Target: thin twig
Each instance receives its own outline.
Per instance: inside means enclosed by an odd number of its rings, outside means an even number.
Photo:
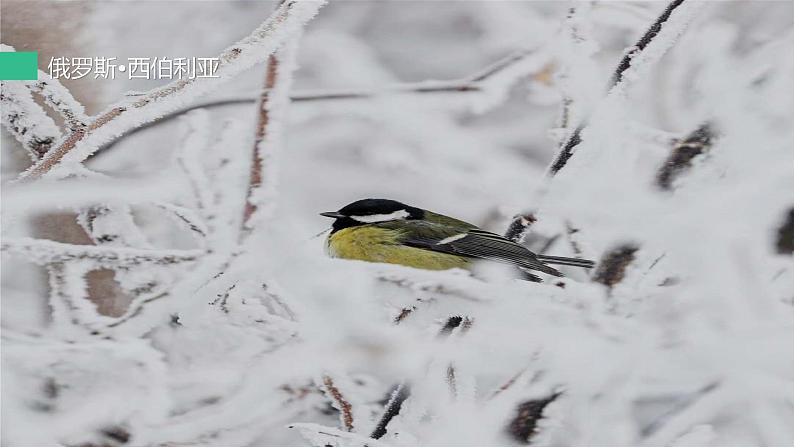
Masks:
[[[354,420],[352,410],[352,404],[348,401],[346,399],[338,388],[334,383],[333,379],[328,375],[324,375],[322,379],[324,388],[327,393],[332,400],[336,409],[340,411],[340,419],[347,432],[352,432],[354,428]]]
[[[275,87],[278,77],[279,58],[274,54],[270,54],[268,60],[264,84],[264,88],[261,94],[258,109],[258,117],[255,132],[255,139],[252,154],[249,180],[242,223],[244,231],[248,226],[249,221],[255,212],[257,207],[252,197],[253,192],[262,185],[262,157],[259,148],[267,134],[268,128],[270,121],[270,111],[268,105],[271,90]]]
[[[306,103],[368,99],[381,96],[419,94],[465,94],[486,92],[497,87],[488,83],[491,79],[524,60],[529,56],[537,53],[537,49],[522,49],[516,51],[474,74],[460,79],[445,81],[423,81],[411,83],[402,83],[376,88],[365,89],[359,88],[312,90],[295,91],[289,97],[292,103]],[[172,111],[152,121],[127,130],[100,148],[92,156],[99,155],[112,147],[120,136],[131,134],[159,124],[193,110],[203,108],[221,107],[230,105],[256,103],[261,101],[261,95],[214,99],[195,103],[183,108]],[[270,93],[266,88],[262,93]]]
[[[682,4],[685,0],[673,0],[634,46],[626,53],[616,69],[611,80],[610,88],[614,87],[622,81],[625,73],[631,66],[633,58],[639,53],[644,50],[659,33],[663,25],[670,17],[673,11]]]
[[[668,410],[658,417],[651,421],[641,428],[640,433],[643,438],[647,438],[655,433],[667,423],[670,419],[679,414],[707,395],[718,389],[720,382],[716,381],[704,386],[687,397],[671,406]]]
[[[0,247],[2,251],[23,256],[36,263],[44,265],[54,263],[61,263],[73,261],[87,261],[99,266],[111,268],[128,267],[140,265],[176,265],[195,261],[205,254],[200,250],[172,250],[140,249],[121,247],[107,247],[88,245],[76,245],[44,240],[28,238],[17,238],[15,239],[5,239]]]
[[[380,419],[370,436],[372,439],[379,439],[385,435],[389,424],[394,417],[398,415],[404,402],[411,395],[410,387],[405,383],[401,383],[395,387]]]
[[[54,143],[62,138],[61,131],[54,121],[39,104],[35,102],[30,91],[22,81],[2,81],[0,88],[0,111],[3,125],[21,144],[28,153],[32,161],[37,161],[52,147]]]
[[[85,113],[83,105],[74,98],[69,90],[65,87],[56,79],[52,79],[44,72],[39,69],[38,74],[39,80],[28,84],[31,92],[37,93],[48,106],[62,117],[67,127],[71,129],[78,129],[85,128],[89,119]]]
[[[658,35],[676,8],[683,4],[685,0],[673,0],[640,39],[622,59],[618,65],[610,82],[608,90],[615,91],[615,88],[624,81],[624,75],[632,66],[632,62]],[[573,155],[575,147],[581,143],[581,134],[585,127],[584,123],[578,125],[570,136],[563,145],[559,153],[549,168],[549,175],[556,175],[567,163]]]

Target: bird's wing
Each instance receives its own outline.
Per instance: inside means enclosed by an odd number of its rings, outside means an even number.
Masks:
[[[401,244],[422,249],[468,257],[484,259],[513,264],[521,268],[535,270],[556,276],[562,276],[560,272],[538,260],[535,254],[526,248],[503,237],[493,233],[478,229],[466,229],[456,228],[425,221],[409,221],[401,221],[398,227],[393,228],[400,230],[401,234],[399,240]]]

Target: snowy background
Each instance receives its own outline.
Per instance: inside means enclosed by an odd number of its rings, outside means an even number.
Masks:
[[[2,89],[2,443],[9,446],[480,446],[484,445],[605,446],[786,446],[794,444],[794,174],[794,2],[703,2],[679,0],[650,43],[639,48],[615,81],[616,67],[669,5],[661,2],[472,2],[356,1],[277,3],[259,2],[2,2],[2,43],[21,51],[38,51],[43,72],[50,57],[223,57],[221,78],[181,85],[165,80],[74,80],[4,81]],[[531,283],[510,279],[500,270],[435,272],[325,258],[322,244],[329,221],[317,215],[364,197],[390,198],[461,218],[499,233],[532,217],[520,237],[535,251],[597,260],[594,271],[567,270],[565,279]],[[266,63],[275,49],[276,69],[262,138],[256,140]],[[261,185],[250,182],[254,150],[261,158]],[[566,146],[574,153],[559,170],[551,168]]]

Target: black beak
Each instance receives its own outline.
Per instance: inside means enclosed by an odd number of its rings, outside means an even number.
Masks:
[[[320,215],[326,217],[333,218],[337,219],[346,217],[346,216],[337,212],[322,212],[324,213],[320,213]]]

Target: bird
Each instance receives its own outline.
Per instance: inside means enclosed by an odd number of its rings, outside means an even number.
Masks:
[[[528,280],[540,281],[540,277],[531,272],[541,272],[558,278],[564,275],[548,264],[592,268],[595,262],[584,259],[535,254],[527,248],[498,234],[487,231],[467,222],[427,210],[407,205],[396,200],[367,198],[353,202],[336,211],[319,213],[325,217],[335,219],[326,241],[326,248],[329,255],[336,258],[395,264],[427,270],[445,270],[454,268],[471,269],[480,259],[513,265],[523,272]]]

